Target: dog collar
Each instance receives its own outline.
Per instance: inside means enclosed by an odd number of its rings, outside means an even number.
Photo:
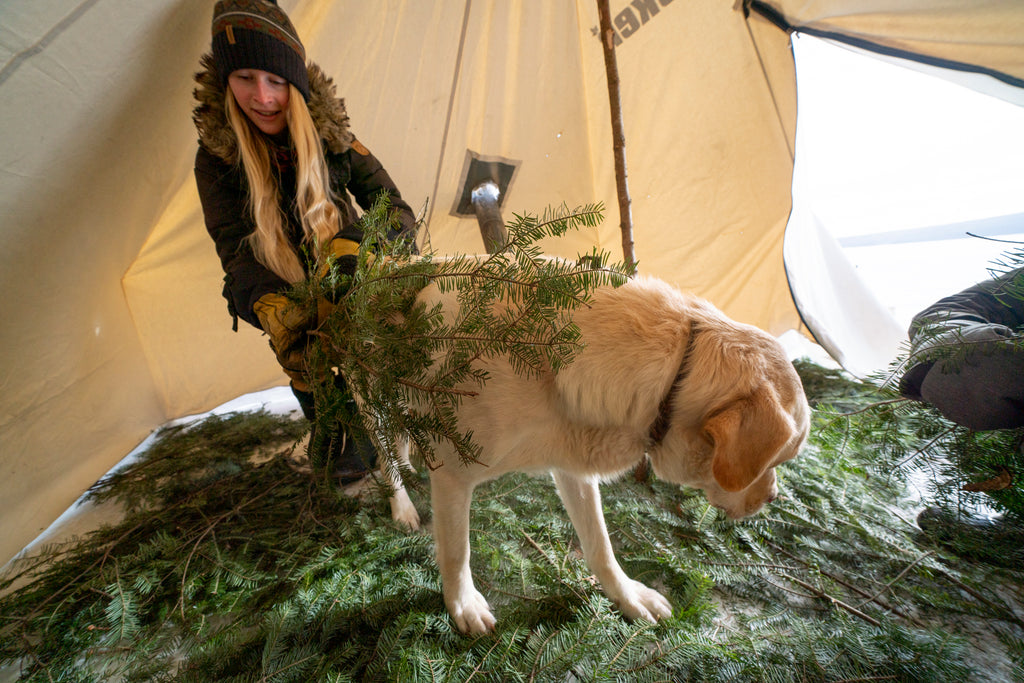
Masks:
[[[691,323],[687,342],[678,372],[666,394],[659,405],[658,414],[650,428],[648,436],[649,446],[657,446],[662,442],[668,431],[674,399],[681,385],[685,380],[689,372],[688,361],[692,351],[698,330],[696,320]]]

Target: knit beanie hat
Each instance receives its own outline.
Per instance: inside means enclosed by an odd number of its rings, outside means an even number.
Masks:
[[[228,77],[233,71],[245,68],[262,70],[284,78],[298,89],[308,102],[310,95],[304,47],[287,15],[277,5],[275,0],[219,0],[215,5],[212,26],[212,48],[215,62],[222,81],[226,86]]]

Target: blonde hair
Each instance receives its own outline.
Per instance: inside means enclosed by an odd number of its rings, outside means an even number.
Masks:
[[[258,261],[290,284],[303,280],[306,274],[297,252],[285,234],[286,219],[280,207],[280,190],[274,177],[269,149],[264,135],[255,128],[238,106],[229,88],[226,97],[227,118],[237,137],[241,163],[246,174],[249,188],[248,204],[256,227],[247,238]],[[289,102],[286,119],[296,157],[296,204],[303,232],[303,244],[311,244],[314,257],[319,258],[323,247],[339,231],[341,215],[330,187],[328,170],[319,136],[303,96],[293,85],[289,84]]]

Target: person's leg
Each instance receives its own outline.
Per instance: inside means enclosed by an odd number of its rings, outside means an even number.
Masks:
[[[1000,345],[978,350],[965,360],[937,362],[928,372],[921,385],[921,397],[949,420],[975,430],[1005,429],[1024,426],[1024,352],[1009,345]]]
[[[355,438],[339,425],[336,435],[318,435],[316,429],[316,411],[314,397],[308,386],[300,380],[293,379],[290,386],[306,419],[311,423],[311,432],[309,440],[308,457],[315,470],[320,471],[329,468],[333,476],[339,478],[343,484],[358,480],[368,474],[375,466],[377,459],[376,449],[367,438]],[[345,391],[344,379],[337,375],[334,382],[340,391]],[[352,412],[356,410],[354,402],[350,406]]]
[[[291,389],[298,402],[301,411],[306,419],[312,423],[315,418],[315,404],[313,394],[306,389],[301,389],[297,386],[297,382],[293,380],[290,384]]]
[[[376,448],[363,430],[349,430],[339,429],[337,440],[342,442],[337,447],[333,460],[333,475],[341,479],[343,483],[358,480],[370,473],[375,468],[377,461],[377,455]],[[347,387],[344,378],[338,373],[334,378],[335,389],[340,393],[348,395]],[[359,411],[354,399],[349,398],[345,405],[345,410],[354,416]]]

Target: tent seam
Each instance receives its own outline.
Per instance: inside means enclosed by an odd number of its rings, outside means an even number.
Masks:
[[[778,100],[759,48],[750,25],[749,18],[749,14],[744,12],[744,23],[751,43],[755,51],[763,78],[770,94],[777,121],[781,130],[791,162],[795,162],[795,154],[778,104]],[[792,54],[792,47],[789,52]]]
[[[0,85],[10,78],[27,60],[41,52],[69,27],[80,19],[99,0],[86,0],[54,26],[41,38],[32,45],[18,53],[8,61],[0,72]]]
[[[1024,88],[1024,79],[997,70],[968,63],[928,55],[901,48],[888,46],[862,38],[835,31],[814,28],[809,26],[793,24],[779,11],[762,0],[745,0],[744,13],[748,15],[750,9],[781,29],[789,33],[796,32],[815,37],[845,44],[886,56],[901,58],[931,66],[969,73],[986,75],[1014,87]]]

